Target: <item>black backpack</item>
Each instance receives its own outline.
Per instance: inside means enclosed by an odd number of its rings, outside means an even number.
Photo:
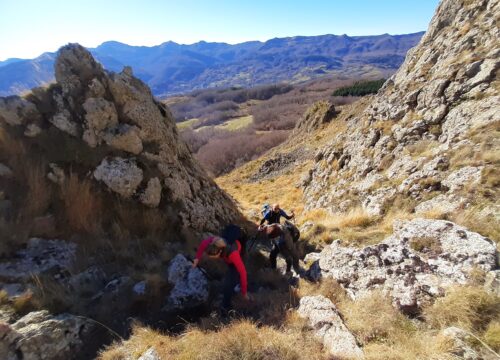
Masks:
[[[237,250],[236,240],[240,241],[241,249],[241,257],[245,256],[246,250],[246,245],[248,238],[246,231],[240,227],[234,224],[230,224],[225,226],[221,233],[221,237],[225,240],[227,245],[226,249],[228,254],[232,253],[232,252]]]
[[[291,222],[287,220],[285,220],[283,227],[290,233],[294,242],[296,242],[299,240],[300,236],[300,232],[298,228]]]

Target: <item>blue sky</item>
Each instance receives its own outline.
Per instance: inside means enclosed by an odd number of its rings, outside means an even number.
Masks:
[[[266,40],[271,38],[299,35],[343,34],[351,35],[400,34],[425,30],[438,4],[438,0],[301,0],[162,0],[0,0],[0,61],[10,57],[33,58],[46,51],[52,51],[69,42],[78,42],[87,47],[94,47],[105,41],[114,40],[133,45],[156,45],[169,40],[181,43],[190,44],[201,40],[234,43],[251,40]]]

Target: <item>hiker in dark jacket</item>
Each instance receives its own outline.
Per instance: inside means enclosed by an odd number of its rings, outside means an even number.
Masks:
[[[270,210],[266,212],[260,222],[259,230],[262,230],[263,223],[267,221],[268,226],[269,225],[274,224],[279,224],[280,222],[281,217],[283,217],[289,220],[293,218],[294,218],[294,214],[293,210],[289,216],[285,211],[280,208],[279,204],[273,204]]]
[[[240,290],[242,295],[245,300],[249,300],[247,289],[247,272],[242,257],[244,253],[245,243],[245,235],[237,225],[229,225],[221,232],[222,237],[215,236],[204,239],[201,243],[197,251],[195,260],[193,262],[193,267],[197,267],[205,252],[211,258],[221,258],[228,266],[228,270],[225,277],[223,288],[223,296],[222,309],[228,311],[231,307],[231,299],[238,284],[240,285]]]
[[[262,227],[262,232],[270,241],[272,245],[272,249],[269,257],[271,268],[276,269],[277,265],[277,257],[280,252],[286,261],[286,271],[287,273],[291,271],[292,266],[297,274],[302,274],[303,272],[299,264],[299,256],[295,244],[300,236],[300,232],[295,228],[297,231],[292,231],[293,224],[287,224],[283,225],[276,223]]]

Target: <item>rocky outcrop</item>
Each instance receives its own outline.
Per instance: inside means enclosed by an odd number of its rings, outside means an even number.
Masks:
[[[82,355],[85,346],[84,341],[88,340],[93,330],[94,325],[84,319],[68,314],[62,314],[55,316],[51,315],[46,311],[38,311],[36,312],[31,312],[14,323],[10,324],[0,322],[0,358],[8,360],[26,359],[27,360],[51,360],[77,358]]]
[[[500,8],[498,0],[459,1],[442,0],[427,31],[418,46],[410,50],[403,65],[385,84],[364,111],[345,117],[347,130],[341,131],[323,148],[318,151],[310,178],[304,185],[304,197],[307,209],[321,207],[339,213],[339,204],[350,198],[354,207],[361,205],[372,215],[381,215],[395,197],[411,197],[417,204],[440,196],[435,202],[422,205],[418,211],[424,212],[437,202],[447,202],[443,207],[445,212],[467,207],[469,202],[459,196],[466,186],[477,187],[482,175],[494,166],[489,162],[484,160],[485,167],[450,164],[451,155],[463,147],[470,147],[480,159],[481,138],[474,139],[472,132],[483,127],[492,126],[499,118],[498,70],[500,66],[500,30],[494,23]],[[363,189],[363,184],[369,177],[377,180],[373,187]],[[488,146],[499,147],[498,140],[491,140]]]
[[[313,328],[317,337],[321,339],[325,347],[333,357],[356,359],[364,358],[363,352],[357,344],[356,340],[352,333],[348,330],[339,314],[337,309],[333,303],[322,295],[316,296],[308,296],[301,298],[298,310],[298,314],[302,317],[308,320],[309,325]]]
[[[338,239],[317,254],[321,277],[332,277],[342,284],[352,298],[359,298],[376,289],[381,289],[392,297],[394,304],[404,312],[410,314],[417,314],[420,307],[434,297],[444,295],[444,288],[454,284],[466,284],[470,279],[470,272],[474,269],[481,269],[486,272],[494,269],[496,265],[496,247],[494,243],[481,235],[469,231],[451,222],[440,220],[415,219],[410,221],[395,221],[393,235],[380,243],[362,248],[344,247]]]
[[[264,161],[257,171],[250,177],[250,181],[260,181],[266,179],[270,179],[284,174],[292,168],[299,164],[303,160],[308,157],[308,152],[309,152],[307,148],[303,148],[301,149],[297,149],[290,152],[280,153],[273,154],[273,156]]]
[[[51,273],[54,275],[68,271],[75,258],[76,248],[75,244],[66,242],[61,240],[49,240],[33,238],[28,241],[26,248],[17,252],[12,260],[0,262],[0,278],[4,280],[13,281],[29,281],[33,275],[39,275],[43,273]]]
[[[64,174],[77,171],[83,176],[93,172],[94,178],[119,197],[138,202],[138,206],[157,207],[167,213],[176,215],[169,219],[176,227],[198,233],[218,230],[222,224],[233,221],[240,216],[230,198],[217,187],[196,162],[186,146],[179,138],[174,120],[167,107],[154,99],[149,88],[140,80],[133,76],[132,69],[127,67],[120,73],[108,73],[81,45],[69,44],[59,50],[55,65],[56,83],[46,88],[38,88],[23,97],[0,98],[0,125],[6,129],[10,135],[24,137],[28,144],[36,144],[36,152],[49,163],[52,171],[46,170],[50,179],[60,185],[64,180]],[[59,149],[60,155],[51,151],[50,144],[58,141],[62,144],[71,143],[72,150]]]
[[[327,101],[318,101],[308,108],[304,115],[297,123],[294,130],[294,134],[297,134],[303,132],[309,133],[320,128],[321,126],[330,122],[337,114],[336,110],[334,105]]]
[[[173,287],[167,299],[167,303],[164,309],[168,311],[173,310],[180,310],[195,307],[203,304],[207,302],[209,293],[208,290],[208,282],[206,277],[199,268],[192,268],[192,263],[185,258],[182,254],[179,254],[171,260],[168,270],[168,281]]]
[[[449,327],[441,331],[440,335],[452,342],[452,348],[451,353],[456,356],[460,359],[471,360],[478,360],[484,358],[478,354],[470,345],[474,339],[464,330],[456,327]]]

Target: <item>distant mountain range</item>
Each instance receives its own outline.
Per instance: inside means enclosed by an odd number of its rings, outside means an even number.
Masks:
[[[187,92],[195,89],[215,87],[246,86],[282,82],[298,82],[328,74],[382,77],[393,72],[401,65],[408,50],[417,44],[424,32],[403,35],[351,36],[343,35],[302,36],[272,39],[265,42],[253,41],[232,45],[224,43],[211,43],[202,41],[191,45],[184,45],[173,42],[166,42],[157,46],[132,46],[114,41],[109,41],[89,50],[104,66],[107,70],[121,71],[126,64],[132,67],[135,75],[147,83],[156,95],[164,95]],[[53,80],[54,53],[45,53],[34,59],[9,59],[0,63],[0,96],[17,94]]]

